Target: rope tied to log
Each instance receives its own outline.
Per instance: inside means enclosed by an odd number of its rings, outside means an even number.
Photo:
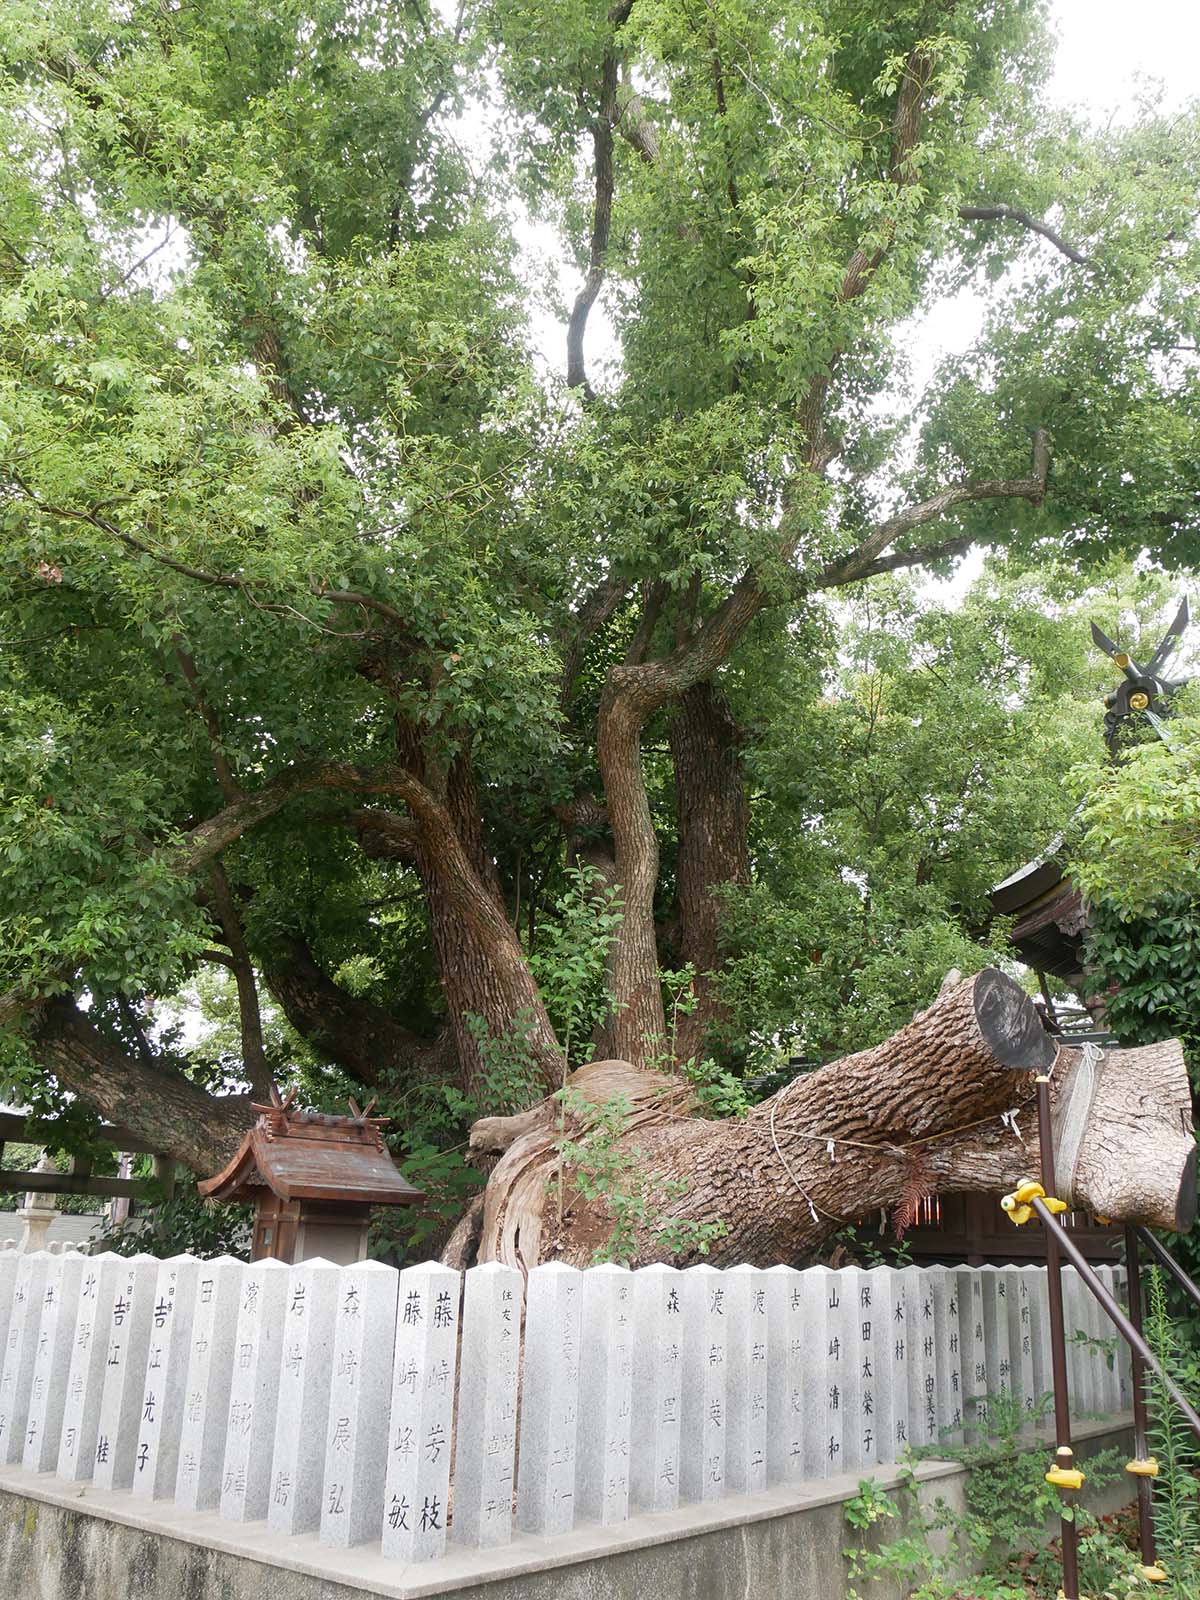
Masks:
[[[1064,1199],[1073,1201],[1075,1174],[1084,1137],[1106,1062],[1105,1050],[1095,1043],[1087,1042],[1079,1046],[1080,1059],[1066,1081],[1055,1114],[1055,1165],[1059,1191]]]
[[[1018,1118],[1026,1106],[1018,1105],[999,1113],[995,1113],[949,1129],[911,1139],[902,1145],[892,1142],[871,1142],[805,1129],[790,1128],[788,1134],[826,1144],[832,1162],[834,1158],[834,1147],[838,1145],[871,1151],[908,1163],[911,1159],[911,1152],[935,1142],[956,1137],[974,1129],[999,1121],[1027,1149],[1026,1142],[1019,1129]],[[848,1225],[854,1219],[842,1217],[817,1204],[798,1179],[786,1159],[780,1146],[775,1124],[777,1110],[797,1083],[802,1081],[802,1075],[798,1075],[770,1101],[768,1125],[774,1152],[789,1178],[807,1204],[814,1223],[819,1223],[819,1213],[842,1225]]]

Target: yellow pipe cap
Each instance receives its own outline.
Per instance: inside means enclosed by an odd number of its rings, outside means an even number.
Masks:
[[[1081,1488],[1085,1480],[1085,1476],[1079,1468],[1064,1468],[1056,1466],[1045,1472],[1045,1481],[1055,1487],[1067,1490],[1077,1490]]]

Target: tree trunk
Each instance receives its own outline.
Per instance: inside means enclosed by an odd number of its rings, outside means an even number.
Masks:
[[[429,1076],[456,1078],[453,1045],[445,1033],[427,1039],[401,1024],[386,1009],[346,992],[319,967],[306,943],[297,938],[282,940],[264,966],[265,981],[291,1024],[315,1048],[364,1085],[394,1084]]]
[[[28,1041],[36,1058],[63,1088],[69,1089],[109,1120],[126,1127],[153,1144],[156,1150],[207,1176],[223,1168],[254,1119],[248,1097],[214,1097],[167,1064],[155,1068],[129,1056],[105,1038],[85,1014],[66,998],[56,998],[40,1003]]]
[[[410,817],[373,809],[354,811],[348,819],[369,854],[399,858],[415,866],[426,900],[429,922],[464,1093],[487,1098],[486,1063],[466,1018],[481,1016],[491,1037],[510,1036],[518,1023],[530,1055],[535,1086],[549,1093],[561,1084],[562,1058],[553,1028],[516,931],[509,918],[495,864],[485,845],[476,784],[468,756],[457,756],[436,791],[416,775],[400,794],[408,802]],[[424,775],[424,760],[416,734],[402,724],[398,735],[406,762]]]
[[[555,1034],[508,911],[495,863],[484,836],[482,812],[473,766],[468,756],[460,752],[449,769],[445,804],[455,833],[484,894],[497,914],[480,925],[461,916],[443,876],[451,865],[433,842],[418,845],[417,868],[425,887],[432,937],[438,957],[452,1033],[462,1068],[461,1079],[464,1092],[480,1099],[494,1098],[495,1090],[485,1082],[486,1063],[466,1022],[468,1015],[482,1018],[491,1037],[501,1038],[520,1026],[530,1050],[536,1086],[552,1093],[561,1083],[562,1059]]]
[[[580,1093],[598,1104],[622,1093],[631,1106],[621,1146],[634,1157],[624,1181],[625,1214],[634,1216],[632,1262],[795,1264],[845,1224],[924,1195],[956,1190],[1000,1194],[1039,1172],[1034,1074],[1052,1069],[1056,1100],[1082,1066],[1082,1052],[1055,1047],[1023,989],[998,971],[991,968],[951,988],[890,1040],[797,1079],[740,1121],[709,1122],[688,1115],[687,1091],[678,1079],[634,1070],[626,1062],[593,1063],[573,1076]],[[1177,1041],[1138,1050],[1110,1052],[1074,1166],[1074,1201],[1105,1216],[1183,1230],[1191,1226],[1195,1209],[1195,1154],[1187,1076]],[[585,1201],[567,1178],[568,1204],[560,1234],[549,1195],[557,1164],[553,1106],[547,1104],[522,1119],[488,1119],[472,1129],[473,1150],[503,1153],[488,1182],[477,1257],[530,1266],[550,1257],[585,1265],[613,1231],[612,1204]],[[724,1230],[702,1257],[695,1239],[671,1250],[663,1228],[717,1222]]]
[[[749,806],[738,729],[724,694],[710,680],[684,691],[668,731],[675,778],[678,836],[676,869],[677,945],[681,959],[695,968],[695,1009],[679,1018],[674,1030],[674,1054],[680,1062],[701,1056],[712,1028],[727,1020],[727,1011],[716,998],[714,980],[722,964],[720,891],[725,887],[749,883]]]
[[[642,1069],[661,1057],[666,1035],[655,935],[654,901],[659,865],[658,844],[642,771],[640,735],[647,712],[627,687],[638,680],[628,677],[642,669],[626,667],[611,670],[600,702],[597,751],[615,849],[616,869],[622,897],[622,918],[610,951],[613,1011],[611,1035],[616,1054]]]
[[[261,1101],[268,1098],[272,1079],[265,1051],[256,975],[246,942],[237,903],[222,862],[218,858],[209,870],[212,909],[221,927],[230,955],[229,965],[234,977],[238,995],[243,1067],[252,1095]]]
[[[615,859],[606,808],[591,795],[586,793],[577,796],[572,803],[555,807],[556,813],[566,832],[566,856],[569,864],[590,868],[593,873],[593,892],[597,899],[606,903],[612,891],[619,888]],[[614,1031],[615,1013],[610,1006],[600,1018],[593,1029],[591,1041],[593,1058],[608,1059],[618,1055],[618,1046]],[[610,943],[605,956],[604,993],[610,997],[615,993],[614,964],[614,947]]]

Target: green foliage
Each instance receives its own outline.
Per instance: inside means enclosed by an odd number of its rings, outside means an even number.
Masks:
[[[260,977],[301,937],[325,974],[427,1037],[445,1022],[427,877],[404,850],[390,858],[361,817],[406,803],[345,776],[405,764],[433,794],[462,800],[544,996],[567,1069],[587,1060],[620,902],[566,858],[562,808],[603,789],[596,729],[605,684],[640,652],[659,659],[712,619],[749,568],[770,601],[716,677],[735,711],[752,798],[750,884],[725,893],[720,1008],[701,1095],[708,1110],[739,1109],[738,1072],[873,1044],[929,997],[950,965],[970,972],[1004,949],[985,892],[1069,816],[1095,675],[1063,640],[1114,554],[1182,565],[1195,560],[1197,111],[1144,105],[1129,125],[1093,129],[1044,105],[1051,54],[1042,6],[783,0],[781,4],[495,0],[460,9],[297,1],[9,0],[0,47],[0,777],[0,1087],[83,1138],[82,1120],[7,1010],[58,992],[82,998],[103,1045],[136,1052],[145,1003],[214,1025],[152,1029],[155,1062],[220,1092],[241,1081],[232,989],[202,972],[215,933],[194,832],[227,807],[231,781],[252,795],[318,765],[331,777],[233,836],[221,852]],[[1055,463],[1044,501],[969,499],[938,516],[932,567],[945,573],[968,538],[1007,552],[959,608],[887,573],[842,602],[811,586],[898,508],[958,482],[1025,475],[1030,428],[1054,434]],[[586,271],[593,232],[592,136],[612,123],[614,188],[603,297],[619,350],[607,365],[588,349],[594,398],[582,406],[533,349],[535,320],[566,316],[524,245],[528,214]],[[917,395],[902,352],[913,319],[969,283],[989,292],[982,335]],[[664,710],[645,729],[642,766],[661,862],[657,918],[666,972],[685,964],[670,946],[679,829]],[[353,1089],[317,1028],[303,1041],[267,1006],[268,1064],[319,1103]],[[474,1033],[490,1109],[522,1098],[524,1017],[494,1016]],[[436,1088],[411,1121],[413,1170],[467,1189],[444,1160],[471,1108]],[[1087,267],[1013,222],[963,219],[963,205],[995,203],[1054,218]],[[589,595],[615,579],[627,598],[576,650]],[[928,90],[904,150],[896,142],[917,76]],[[932,528],[898,537],[901,560]]]
[[[686,1179],[652,1179],[643,1170],[642,1151],[622,1143],[632,1106],[624,1095],[614,1095],[598,1105],[570,1086],[558,1094],[564,1117],[568,1115],[583,1129],[577,1138],[561,1132],[558,1142],[558,1184],[562,1185],[564,1172],[583,1201],[601,1204],[612,1222],[612,1233],[595,1249],[593,1261],[628,1264],[643,1234],[660,1243],[671,1254],[690,1252],[706,1255],[712,1243],[726,1232],[726,1224],[697,1218],[655,1218],[665,1203],[680,1200],[687,1192]]]
[[[682,1075],[692,1087],[700,1114],[716,1119],[737,1118],[746,1115],[754,1103],[742,1078],[722,1068],[709,1057],[698,1061],[689,1060],[682,1063],[680,1069]]]
[[[846,605],[834,664],[814,682],[806,657],[833,647],[815,630],[757,660],[749,655],[737,674],[735,710],[756,728],[745,754],[756,798],[752,822],[754,882],[724,896],[726,959],[719,990],[731,1013],[721,1044],[731,1054],[767,1071],[789,1052],[818,1060],[866,1047],[893,1032],[933,997],[950,967],[967,973],[1008,958],[1005,923],[993,917],[988,890],[1053,839],[1102,757],[1095,706],[1097,666],[1088,644],[1087,616],[1128,594],[1130,581],[1118,573],[1084,586],[1053,567],[1035,575],[996,558],[959,604],[935,606],[906,583],[881,581]],[[1162,580],[1143,580],[1140,604],[1161,603]]]
[[[1142,918],[1165,902],[1171,907],[1200,897],[1200,748],[1200,717],[1188,715],[1171,719],[1164,740],[1147,741],[1128,751],[1122,761],[1108,770],[1090,792],[1082,813],[1083,832],[1072,857],[1073,870],[1089,899],[1106,905],[1116,916],[1130,920]]]
[[[1177,1411],[1159,1376],[1151,1371],[1148,1375],[1148,1401],[1152,1418],[1148,1432],[1150,1447],[1160,1464],[1160,1475],[1154,1482],[1155,1538],[1161,1561],[1178,1596],[1195,1594],[1200,1580],[1200,1448],[1190,1428]],[[1200,1391],[1200,1362],[1193,1346],[1180,1339],[1178,1326],[1170,1315],[1164,1277],[1155,1266],[1148,1274],[1146,1337],[1161,1365],[1183,1393],[1193,1399]]]
[[[846,1523],[863,1535],[877,1528],[885,1532],[847,1550],[853,1580],[869,1587],[852,1591],[856,1600],[869,1600],[870,1585],[897,1581],[908,1600],[1032,1600],[1055,1595],[1060,1585],[1059,1550],[1046,1536],[1062,1510],[1059,1493],[1044,1482],[1045,1448],[1031,1449],[1020,1433],[1030,1420],[1019,1397],[988,1398],[988,1437],[965,1447],[937,1445],[916,1454],[959,1461],[970,1468],[963,1512],[954,1511],[939,1499],[930,1507],[921,1505],[910,1459],[897,1490],[889,1494],[867,1478],[845,1508]],[[1174,1600],[1191,1600],[1200,1583],[1200,1449],[1157,1376],[1149,1374],[1150,1446],[1161,1467],[1153,1486],[1156,1550],[1169,1579],[1156,1590]],[[1077,1505],[1073,1516],[1078,1529],[1081,1593],[1119,1598],[1143,1592],[1133,1538]],[[1200,1386],[1200,1363],[1170,1315],[1164,1281],[1156,1268],[1148,1274],[1147,1338],[1155,1354],[1184,1393],[1195,1394]],[[1093,1490],[1122,1478],[1124,1456],[1107,1449],[1087,1458],[1086,1479]],[[1045,1395],[1035,1410],[1040,1419],[1052,1401]]]
[[[247,1260],[254,1209],[250,1205],[216,1203],[201,1199],[191,1185],[181,1185],[172,1196],[162,1195],[137,1204],[136,1214],[124,1223],[106,1223],[90,1246],[92,1253],[103,1251],[129,1256],[145,1252],[161,1258],[187,1253],[207,1260],[224,1254]]]
[[[565,1071],[591,1059],[591,1033],[610,1011],[612,1002],[605,983],[605,961],[622,919],[620,889],[604,885],[599,869],[581,863],[565,868],[563,875],[565,887],[553,906],[554,916],[547,935],[531,957],[531,965],[562,1047]]]
[[[999,1395],[986,1399],[987,1434],[964,1446],[943,1443],[917,1452],[904,1463],[898,1488],[887,1494],[872,1480],[863,1480],[844,1510],[847,1523],[861,1533],[879,1527],[882,1535],[847,1549],[854,1600],[867,1600],[875,1583],[897,1583],[907,1600],[1028,1600],[1055,1595],[1059,1586],[1055,1551],[1047,1542],[1047,1530],[1057,1522],[1062,1508],[1059,1492],[1045,1482],[1046,1450],[1031,1444],[1025,1428],[1046,1416],[1051,1397],[1042,1396],[1031,1414],[1021,1396]],[[1080,1536],[1081,1593],[1125,1595],[1134,1582],[1135,1557],[1084,1507],[1076,1506],[1074,1517]],[[961,1512],[939,1497],[923,1505],[913,1467],[922,1455],[958,1462],[969,1469]],[[1097,1489],[1120,1479],[1124,1457],[1111,1448],[1088,1457],[1087,1479]]]

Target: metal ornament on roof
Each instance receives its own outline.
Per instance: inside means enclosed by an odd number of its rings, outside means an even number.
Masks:
[[[1178,648],[1178,641],[1188,625],[1190,618],[1188,599],[1185,595],[1170,627],[1145,667],[1141,666],[1092,622],[1091,633],[1096,646],[1109,656],[1124,674],[1124,680],[1115,691],[1105,697],[1104,737],[1111,753],[1116,754],[1122,724],[1137,716],[1144,716],[1167,743],[1162,719],[1170,714],[1169,700],[1185,685],[1186,679],[1171,680],[1162,675],[1162,668]]]

